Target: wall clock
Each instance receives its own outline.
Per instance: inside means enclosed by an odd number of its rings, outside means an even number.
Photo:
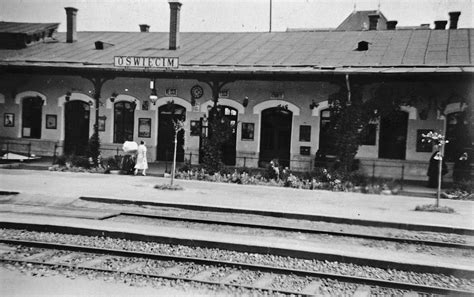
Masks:
[[[202,87],[198,85],[196,85],[191,88],[191,94],[192,98],[193,98],[197,99],[202,97],[204,92]]]

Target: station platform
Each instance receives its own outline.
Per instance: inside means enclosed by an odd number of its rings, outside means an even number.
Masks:
[[[345,192],[335,192],[320,190],[305,190],[276,187],[217,183],[175,179],[175,183],[183,187],[183,191],[157,190],[154,185],[169,184],[171,179],[152,175],[140,176],[82,173],[59,172],[40,170],[10,169],[0,169],[0,191],[14,191],[28,195],[15,197],[16,203],[33,204],[43,204],[51,206],[68,204],[82,196],[118,199],[131,202],[136,201],[199,205],[215,207],[301,214],[337,217],[358,220],[380,221],[401,224],[411,224],[439,226],[451,228],[474,229],[474,202],[444,199],[440,199],[440,205],[451,207],[456,211],[452,214],[414,211],[416,205],[435,204],[435,198],[417,197],[401,195],[380,195]]]
[[[43,157],[39,159],[23,162],[7,162],[0,165],[0,169],[15,169],[38,170],[48,170],[48,168],[52,166],[53,162],[52,157]],[[434,198],[437,194],[436,189],[425,187],[426,182],[419,181],[415,181],[405,180],[401,194],[406,196],[423,197]],[[147,171],[147,175],[151,176],[162,177],[166,176],[166,174],[170,172],[172,167],[172,162],[156,161],[158,162],[148,162],[149,167]],[[178,163],[176,168],[180,168],[183,164]]]

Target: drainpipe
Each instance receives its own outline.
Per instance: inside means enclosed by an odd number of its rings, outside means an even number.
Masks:
[[[347,91],[347,105],[351,105],[351,91],[349,78],[349,74],[346,74],[345,76]]]

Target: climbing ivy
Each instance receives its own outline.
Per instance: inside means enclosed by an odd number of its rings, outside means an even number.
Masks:
[[[87,154],[90,160],[91,160],[94,167],[98,167],[101,162],[100,157],[100,139],[97,133],[94,133],[90,138],[89,140]]]
[[[223,160],[223,145],[229,141],[232,136],[232,127],[229,120],[224,116],[223,111],[220,106],[216,105],[209,111],[208,130],[208,136],[202,138],[201,149],[201,162],[206,170],[211,173],[218,172],[224,167]]]

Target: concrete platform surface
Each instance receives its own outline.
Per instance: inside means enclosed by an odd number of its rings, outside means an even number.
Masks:
[[[138,176],[61,172],[8,169],[0,169],[0,191],[17,191],[25,195],[16,197],[15,203],[21,203],[38,205],[45,204],[52,206],[69,204],[81,196],[116,198],[134,201],[145,201],[184,204],[192,204],[219,207],[295,213],[302,214],[332,216],[353,219],[358,219],[408,224],[442,226],[455,228],[474,229],[473,202],[441,199],[440,205],[452,207],[456,213],[450,214],[414,211],[416,205],[433,204],[436,199],[394,195],[379,195],[311,190],[304,190],[276,187],[241,185],[182,180],[174,181],[183,187],[184,191],[155,190],[154,185],[170,183],[170,179],[153,176]]]

